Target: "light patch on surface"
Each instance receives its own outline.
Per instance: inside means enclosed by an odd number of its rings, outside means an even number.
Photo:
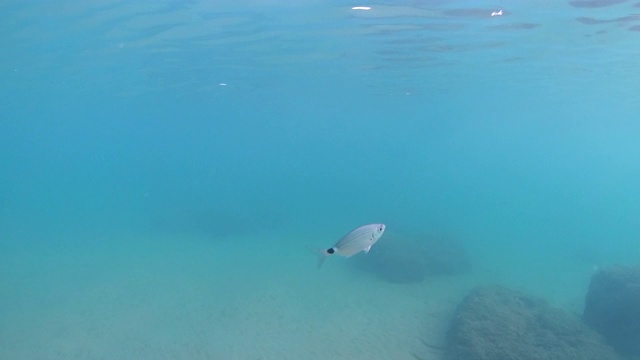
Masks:
[[[365,6],[355,6],[357,7],[352,7],[352,10],[364,10],[366,11],[371,10],[371,7]]]

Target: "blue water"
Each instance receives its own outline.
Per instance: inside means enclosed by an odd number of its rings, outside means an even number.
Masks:
[[[411,1],[356,3],[337,1],[233,1],[233,5],[202,1],[3,1],[0,10],[0,359],[328,359],[412,359],[417,336],[448,312],[442,304],[454,304],[474,284],[496,282],[528,291],[572,311],[579,311],[593,269],[617,263],[640,263],[640,191],[639,93],[640,23],[638,3],[602,0],[565,2]],[[458,277],[431,277],[418,285],[387,284],[346,266],[351,259],[329,259],[319,273],[306,246],[328,247],[354,226],[385,222],[389,231],[446,234],[461,241],[473,262],[473,273]],[[434,339],[447,330],[444,324],[433,331]],[[351,10],[365,4],[372,10]]]

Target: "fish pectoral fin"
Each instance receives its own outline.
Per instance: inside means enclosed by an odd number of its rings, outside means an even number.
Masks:
[[[366,247],[364,250],[365,253],[368,253],[371,248],[371,244],[370,246]]]

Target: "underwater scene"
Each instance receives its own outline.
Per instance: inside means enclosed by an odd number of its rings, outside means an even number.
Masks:
[[[147,0],[29,1],[5,0],[0,9],[0,360],[145,359],[285,360],[289,359],[500,360],[515,359],[638,360],[640,355],[640,5],[637,0],[476,1],[464,0],[384,0],[368,2],[335,0]]]

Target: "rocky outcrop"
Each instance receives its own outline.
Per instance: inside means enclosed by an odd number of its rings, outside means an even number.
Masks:
[[[585,321],[604,336],[608,343],[621,353],[634,358],[640,358],[640,267],[627,267],[617,266],[601,270],[592,276],[588,293],[586,299],[583,317]]]
[[[425,277],[432,275],[452,275],[464,273],[470,270],[470,261],[462,245],[453,239],[441,236],[410,236],[399,233],[387,232],[382,239],[373,246],[368,254],[355,257],[351,263],[359,269],[370,273],[386,281],[397,283],[421,282]]]
[[[600,335],[583,323],[579,317],[548,305],[546,302],[502,287],[477,287],[466,297],[458,307],[448,334],[446,358],[452,360],[538,360],[542,359],[565,360],[613,360],[618,358],[612,348],[605,344]]]

